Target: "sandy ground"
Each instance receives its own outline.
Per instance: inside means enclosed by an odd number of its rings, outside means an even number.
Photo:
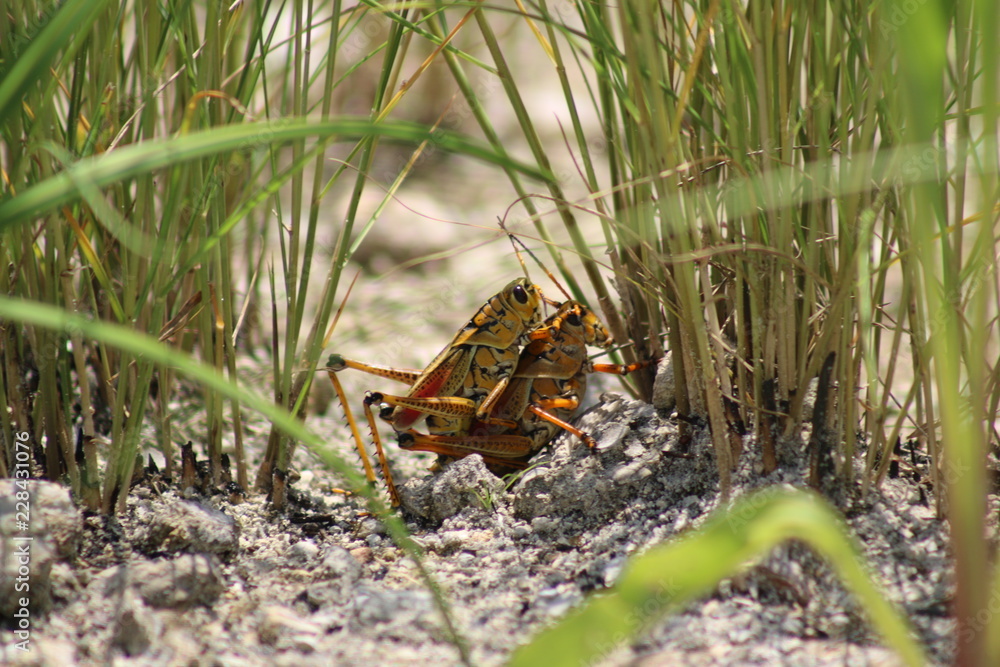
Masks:
[[[127,513],[117,518],[84,515],[73,507],[64,488],[41,483],[32,497],[38,595],[45,586],[43,609],[32,611],[28,652],[5,630],[2,664],[31,665],[283,665],[460,664],[459,654],[413,560],[402,553],[358,499],[335,493],[337,477],[311,464],[302,452],[288,512],[275,513],[258,494],[236,503],[227,494],[208,495],[149,478],[132,491]],[[599,441],[594,453],[563,436],[537,458],[539,465],[514,483],[494,477],[474,455],[433,476],[421,471],[429,459],[394,451],[396,473],[410,480],[404,488],[407,527],[425,551],[424,565],[440,586],[475,664],[498,665],[521,643],[589,597],[614,584],[630,556],[700,525],[718,505],[717,476],[706,432],[697,433],[687,458],[677,458],[677,422],[664,411],[610,392],[579,423]],[[732,664],[897,665],[872,634],[862,615],[824,563],[801,544],[788,544],[724,582],[711,594],[667,618],[652,614],[649,629],[634,643],[609,647],[594,665]],[[951,575],[945,526],[936,519],[918,480],[900,476],[865,498],[850,493],[847,522],[859,539],[874,578],[906,613],[937,663],[947,663],[952,654],[954,625],[947,614]],[[765,485],[802,485],[803,472],[786,469],[761,479],[755,444],[748,439],[736,477],[736,497]],[[264,441],[266,424],[251,420],[247,427],[256,461]],[[334,412],[310,424],[343,433]],[[329,444],[348,456],[352,443],[337,435]],[[0,525],[10,528],[11,508],[3,504]],[[804,441],[785,442],[786,455],[800,450]]]

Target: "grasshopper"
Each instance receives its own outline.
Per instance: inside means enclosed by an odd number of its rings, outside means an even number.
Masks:
[[[520,354],[517,367],[499,399],[491,405],[489,420],[475,422],[467,435],[439,435],[410,432],[400,433],[400,445],[407,449],[433,452],[446,457],[457,458],[476,452],[495,470],[521,468],[562,430],[570,432],[591,448],[597,446],[592,437],[568,423],[578,408],[591,372],[601,372],[625,375],[652,362],[640,362],[628,365],[592,363],[587,354],[587,346],[607,348],[614,342],[602,321],[585,305],[570,298],[540,327],[528,334],[530,341]]]
[[[411,385],[406,396],[370,393],[363,402],[393,506],[399,504],[370,406],[374,403],[387,403],[392,409],[385,417],[397,432],[408,432],[421,419],[425,419],[428,433],[438,435],[469,433],[473,420],[492,424],[491,407],[502,395],[518,362],[520,347],[528,332],[537,329],[541,321],[542,291],[524,277],[513,281],[486,302],[423,372],[371,365],[334,355],[328,360],[328,372],[347,414],[369,481],[374,482],[374,475],[335,373],[344,368],[352,368]]]
[[[603,372],[624,375],[651,362],[624,365],[591,363],[587,355],[587,346],[609,347],[612,340],[604,324],[589,308],[574,300],[567,300],[542,324],[526,334],[529,343],[520,351],[514,371],[481,402],[458,397],[448,397],[439,403],[447,408],[448,422],[433,421],[440,406],[436,402],[420,403],[420,408],[432,410],[428,418],[428,433],[421,433],[412,428],[399,432],[399,443],[402,448],[413,451],[428,451],[447,458],[459,458],[478,452],[495,472],[519,469],[562,430],[569,431],[593,449],[596,445],[592,437],[567,423],[579,406],[590,372]],[[387,403],[380,416],[390,421],[401,404],[395,396],[391,402],[382,394],[371,393],[365,400],[366,415],[370,421],[380,461],[393,504],[398,506],[398,495],[388,470],[370,406],[375,403]],[[330,366],[335,369],[350,367],[413,385],[420,378],[420,372],[372,366],[335,357],[331,357]],[[418,406],[404,401],[403,406]]]

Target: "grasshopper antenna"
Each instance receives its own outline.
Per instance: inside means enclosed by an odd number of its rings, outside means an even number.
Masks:
[[[526,277],[530,278],[528,271],[518,246],[528,253],[538,266],[542,269],[568,300],[572,298],[565,288],[554,275],[520,239],[506,228],[503,219],[498,218],[499,227],[506,233],[512,244],[515,253],[524,271]],[[543,296],[543,298],[549,305],[558,306],[561,304]]]
[[[336,313],[333,321],[327,331],[323,339],[322,345],[324,348],[329,345],[330,340],[342,314],[353,289],[360,275],[360,271],[358,271],[353,278],[341,303]]]

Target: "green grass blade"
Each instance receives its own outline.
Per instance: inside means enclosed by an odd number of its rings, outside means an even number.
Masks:
[[[215,368],[197,361],[188,355],[131,328],[86,318],[46,304],[0,296],[0,319],[14,321],[47,329],[67,331],[90,339],[99,340],[111,346],[158,364],[171,367],[202,385],[264,415],[287,434],[306,443],[325,463],[345,477],[352,487],[367,493],[367,485],[352,465],[324,447],[324,439],[310,430],[271,399],[224,378]]]
[[[441,150],[462,154],[517,171],[539,180],[550,180],[551,175],[540,169],[503,155],[468,137],[442,130],[431,132],[425,126],[401,121],[374,123],[366,118],[343,117],[327,121],[318,121],[302,118],[269,122],[257,122],[213,128],[205,131],[132,145],[92,158],[81,160],[64,172],[57,174],[14,197],[0,201],[0,233],[15,224],[42,214],[79,197],[79,182],[85,181],[96,187],[104,187],[144,173],[223,152],[277,144],[310,137],[355,140],[365,136],[377,135],[387,140],[412,143],[428,140]]]
[[[304,426],[302,422],[281,406],[275,404],[273,400],[226,379],[211,366],[197,362],[187,355],[131,328],[89,319],[52,306],[30,301],[0,296],[0,320],[18,321],[22,324],[67,332],[100,341],[110,346],[126,351],[151,363],[171,367],[209,389],[250,409],[260,412],[287,435],[306,444],[327,466],[341,474],[352,489],[366,497],[371,511],[382,520],[395,543],[417,562],[422,577],[433,593],[439,606],[447,613],[448,605],[440,589],[423,564],[421,550],[412,540],[400,518],[388,510],[354,466],[325,446],[324,438]],[[457,645],[464,640],[454,631],[451,640]]]
[[[921,647],[912,639],[907,623],[880,594],[867,575],[853,540],[849,537],[836,512],[819,496],[806,492],[768,491],[746,498],[695,533],[656,548],[634,560],[611,593],[595,597],[581,609],[516,652],[510,666],[596,664],[618,644],[636,637],[648,624],[711,590],[722,578],[733,574],[744,564],[788,539],[802,539],[827,558],[845,585],[856,595],[875,627],[908,665],[921,665],[925,662]]]

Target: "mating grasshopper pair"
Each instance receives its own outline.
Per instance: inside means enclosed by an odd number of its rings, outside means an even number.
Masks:
[[[556,303],[542,297],[540,288],[521,277],[488,300],[423,372],[375,366],[332,355],[328,363],[329,374],[346,412],[370,482],[375,478],[335,372],[348,367],[408,384],[412,389],[404,396],[369,392],[364,401],[365,410],[392,504],[399,505],[399,497],[391,476],[370,405],[378,403],[386,405],[379,415],[397,431],[401,448],[434,453],[456,459],[477,452],[495,469],[518,469],[562,430],[568,430],[593,448],[594,440],[567,422],[579,405],[590,371],[625,374],[646,365],[591,364],[586,351],[588,345],[606,347],[613,342],[605,326],[594,313],[581,303],[569,299],[542,323],[542,302]],[[426,421],[427,434],[412,428],[423,417]]]

